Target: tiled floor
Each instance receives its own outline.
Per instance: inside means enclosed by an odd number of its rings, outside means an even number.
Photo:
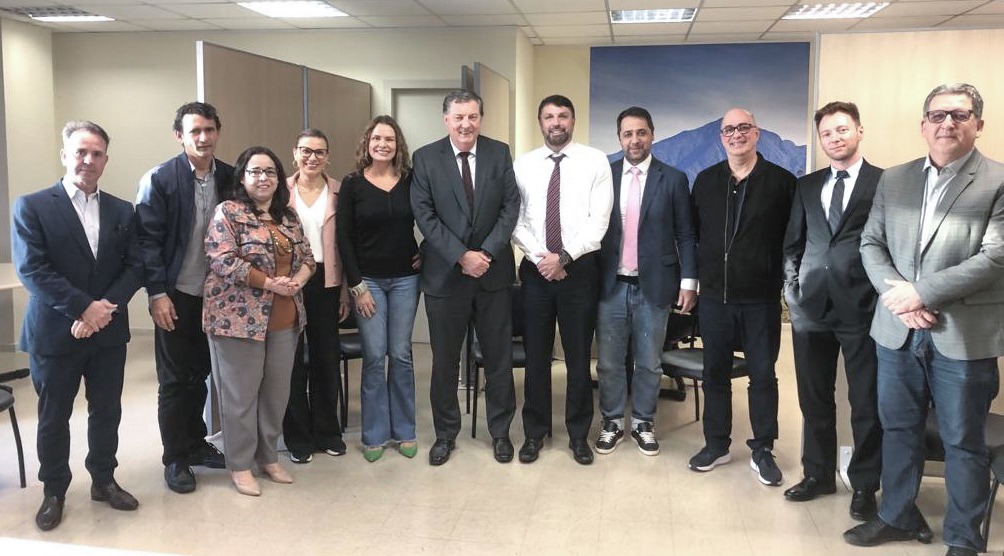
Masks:
[[[88,500],[89,477],[84,469],[86,408],[81,394],[73,422],[72,468],[76,478],[68,494],[63,525],[50,533],[40,533],[32,521],[41,497],[34,446],[35,396],[27,379],[16,382],[17,407],[28,454],[29,487],[18,488],[13,442],[6,417],[0,417],[0,548],[4,537],[79,545],[182,554],[528,554],[821,555],[825,554],[918,555],[944,554],[944,546],[901,542],[873,549],[854,548],[843,543],[840,533],[855,523],[847,516],[848,492],[800,505],[784,501],[782,489],[762,486],[750,471],[744,439],[750,436],[743,381],[736,381],[733,462],[704,475],[688,471],[685,463],[702,445],[701,426],[693,421],[693,402],[660,401],[657,429],[663,452],[657,458],[642,456],[629,438],[612,454],[597,457],[593,466],[579,466],[572,460],[563,426],[563,366],[556,366],[555,432],[538,461],[531,465],[495,463],[482,419],[477,440],[469,438],[469,417],[450,463],[433,469],[425,461],[432,434],[428,397],[429,351],[426,345],[415,346],[421,454],[411,461],[390,450],[375,464],[364,462],[358,442],[358,392],[351,396],[348,455],[336,459],[319,453],[309,465],[295,465],[280,457],[296,478],[295,485],[277,485],[263,480],[260,499],[237,495],[225,471],[197,469],[198,491],[189,495],[172,494],[163,484],[156,414],[156,384],[150,335],[137,334],[130,346],[117,480],[142,502],[138,511],[126,514]],[[781,397],[780,436],[775,449],[788,486],[799,479],[799,418],[787,330],[778,369]],[[940,539],[944,482],[925,478],[919,504]],[[1004,548],[1004,511],[997,511],[991,548]],[[10,368],[24,357],[0,354],[0,368]],[[517,449],[523,439],[518,415],[511,431]],[[45,554],[76,553],[70,546],[47,546]],[[358,386],[358,362],[353,362],[353,388]],[[522,371],[516,370],[517,391],[521,391]],[[25,543],[7,544],[16,550],[24,551]]]

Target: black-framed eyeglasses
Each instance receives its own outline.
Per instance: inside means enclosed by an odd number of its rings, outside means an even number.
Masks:
[[[268,168],[264,169],[260,168],[249,168],[245,170],[245,173],[255,179],[260,179],[263,175],[269,179],[276,179],[278,175],[276,170],[273,168]]]
[[[720,131],[723,136],[730,137],[738,131],[742,135],[746,135],[750,133],[750,131],[756,128],[756,126],[752,124],[747,123],[743,123],[736,126],[729,125],[724,127]]]
[[[958,110],[947,111],[943,110],[931,110],[925,113],[925,117],[931,124],[939,124],[944,122],[949,116],[956,123],[963,123],[969,121],[974,114],[973,110],[963,110]]]
[[[304,159],[308,159],[312,156],[316,156],[318,158],[326,158],[329,152],[328,149],[312,149],[308,147],[302,146],[296,148]]]

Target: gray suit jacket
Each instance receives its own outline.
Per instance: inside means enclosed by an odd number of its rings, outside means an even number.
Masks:
[[[862,234],[861,248],[862,260],[869,278],[879,294],[889,289],[884,279],[912,280],[926,308],[938,311],[938,322],[931,330],[934,345],[944,356],[961,360],[992,358],[1004,354],[1004,165],[984,157],[977,149],[950,183],[934,214],[935,231],[917,255],[925,178],[923,167],[925,159],[920,159],[886,170],[879,182],[869,218]],[[879,303],[873,320],[871,334],[880,345],[893,350],[904,346],[909,330],[899,319]],[[913,280],[919,267],[919,280]]]
[[[480,135],[477,141],[474,181],[475,195],[473,214],[468,204],[458,164],[448,136],[421,148],[413,156],[414,170],[411,191],[411,203],[416,223],[424,238],[420,248],[423,260],[421,279],[423,292],[427,295],[449,297],[472,278],[463,274],[457,261],[466,250],[483,250],[493,258],[488,271],[478,279],[485,290],[496,290],[510,287],[515,279],[515,265],[510,239],[519,213],[520,199],[507,144]]]

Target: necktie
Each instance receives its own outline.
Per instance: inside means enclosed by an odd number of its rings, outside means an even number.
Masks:
[[[845,178],[849,177],[849,173],[844,170],[839,170],[836,175],[837,179],[834,185],[830,201],[828,216],[828,220],[831,231],[831,233],[835,233],[840,223],[843,211],[843,202],[845,186]]]
[[[623,234],[621,265],[625,270],[632,271],[637,270],[638,262],[638,248],[637,243],[641,201],[641,186],[639,176],[641,170],[635,166],[628,170],[632,175],[628,195]]]
[[[545,220],[545,240],[548,251],[552,253],[561,253],[563,246],[561,231],[560,204],[560,162],[566,156],[562,154],[555,154],[550,156],[554,163],[554,167],[548,184]]]
[[[462,162],[462,179],[465,193],[469,207],[473,213],[474,205],[474,191],[470,165],[468,159],[471,153],[466,151],[458,153]]]

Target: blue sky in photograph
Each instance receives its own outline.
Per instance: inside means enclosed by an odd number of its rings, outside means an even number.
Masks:
[[[616,115],[625,108],[634,104],[647,108],[653,116],[657,141],[687,130],[695,129],[721,117],[733,105],[753,110],[759,125],[798,145],[806,145],[809,95],[809,43],[768,43],[759,44],[683,45],[672,46],[598,47],[591,48],[590,144],[610,154],[621,150],[616,135]]]

